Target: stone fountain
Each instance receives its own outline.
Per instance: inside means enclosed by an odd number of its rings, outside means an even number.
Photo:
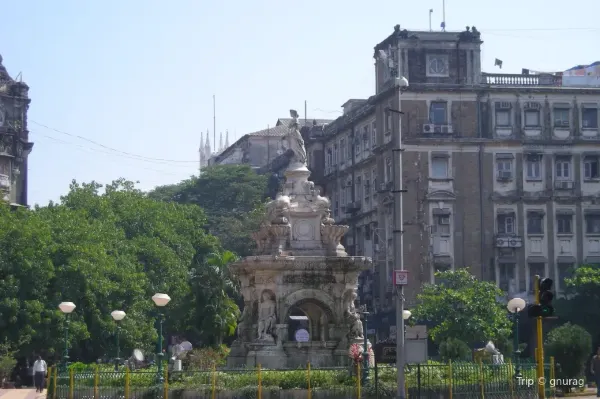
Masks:
[[[238,335],[228,358],[228,367],[252,367],[259,364],[264,368],[296,368],[309,362],[316,367],[343,366],[349,364],[348,349],[352,343],[364,344],[362,322],[355,306],[359,273],[371,267],[371,258],[348,256],[340,242],[349,226],[336,225],[330,214],[330,201],[320,195],[308,178],[310,174],[306,164],[306,152],[297,121],[298,114],[291,110],[292,120],[287,138],[288,146],[294,153],[285,174],[286,180],[280,193],[268,204],[266,217],[259,231],[253,234],[257,247],[256,255],[245,258],[231,265],[231,271],[239,280],[244,301],[244,309],[238,325]]]

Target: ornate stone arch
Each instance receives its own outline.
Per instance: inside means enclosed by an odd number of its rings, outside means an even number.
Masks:
[[[335,301],[331,296],[322,290],[312,289],[301,289],[290,294],[285,297],[281,304],[281,322],[287,319],[291,308],[307,301],[313,301],[319,304],[330,320],[336,323],[340,321],[336,314],[334,313],[333,309],[335,309]]]

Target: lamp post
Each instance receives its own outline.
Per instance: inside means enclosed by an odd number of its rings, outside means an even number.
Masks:
[[[393,159],[394,209],[393,207],[394,221],[393,239],[394,247],[394,259],[395,265],[394,269],[399,270],[405,270],[404,265],[404,245],[403,236],[404,230],[403,207],[403,168],[402,153],[404,149],[402,147],[402,120],[401,101],[402,93],[409,85],[408,79],[400,76],[400,65],[397,65],[398,69],[398,74],[395,80],[395,85],[398,91],[398,110],[387,109],[388,112],[392,112],[398,114],[398,129],[393,151]],[[399,285],[396,290],[396,319],[397,323],[396,340],[396,349],[397,357],[396,361],[397,371],[397,398],[402,399],[406,399],[405,384],[405,373],[404,368],[405,364],[404,349],[404,285]]]
[[[119,338],[121,326],[120,325],[120,321],[124,319],[126,315],[125,311],[116,310],[111,313],[112,318],[115,320],[116,324],[116,350],[115,367],[115,371],[118,371],[120,360],[120,345]]]
[[[514,353],[515,373],[514,377],[517,378],[521,376],[520,369],[520,360],[519,339],[519,314],[526,306],[526,302],[521,298],[513,298],[508,302],[507,307],[508,311],[513,314],[514,328],[514,332],[513,336],[514,342]]]
[[[157,362],[158,362],[157,378],[160,383],[164,381],[162,370],[162,363],[163,351],[162,347],[163,333],[162,329],[164,317],[160,309],[159,311],[158,316],[159,325],[158,344]],[[170,302],[171,298],[166,294],[161,293],[157,293],[151,298],[157,307],[162,308],[166,306]]]
[[[409,310],[403,310],[402,317],[404,321],[404,325],[403,323],[404,328],[403,333],[406,334],[406,322],[412,315],[411,311]]]
[[[364,339],[363,356],[363,371],[362,375],[363,383],[366,384],[369,379],[369,357],[368,338],[367,333],[368,329],[367,325],[369,312],[366,309],[366,305],[362,307],[361,312],[363,316],[363,335]]]
[[[68,365],[69,355],[68,337],[69,329],[69,322],[70,324],[69,316],[74,310],[77,306],[72,302],[61,302],[58,307],[64,315],[65,313],[64,344],[63,365],[62,363],[63,370],[66,370]]]

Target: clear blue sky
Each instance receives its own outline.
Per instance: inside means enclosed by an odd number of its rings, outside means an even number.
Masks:
[[[231,142],[246,133],[268,127],[294,107],[303,115],[304,99],[308,101],[308,118],[333,118],[339,115],[340,105],[350,98],[368,97],[374,92],[373,47],[391,33],[396,23],[407,29],[428,30],[428,10],[433,7],[433,29],[439,29],[442,16],[442,0],[408,1],[308,0],[301,1],[267,0],[241,1],[175,0],[115,0],[93,1],[71,0],[22,0],[2,2],[3,21],[0,25],[0,52],[11,75],[21,73],[31,89],[30,128],[34,149],[30,156],[29,202],[44,205],[67,192],[70,180],[109,182],[119,177],[140,181],[140,188],[149,189],[157,185],[174,183],[196,173],[200,132],[213,127],[212,94],[217,95],[217,132],[229,129]],[[571,3],[557,0],[505,1],[446,0],[447,30],[461,30],[474,24],[483,34],[483,70],[494,71],[494,58],[504,60],[503,72],[520,72],[521,68],[554,71],[600,60],[598,19],[600,0]],[[140,156],[190,162],[142,161],[51,129],[86,138],[118,150]]]

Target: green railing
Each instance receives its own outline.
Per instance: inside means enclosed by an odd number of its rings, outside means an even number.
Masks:
[[[228,369],[165,371],[164,382],[159,382],[156,370],[120,371],[105,371],[100,368],[81,371],[58,372],[55,368],[49,371],[47,399],[237,399],[253,398],[264,399],[294,399],[299,398],[322,399],[380,399],[395,398],[397,388],[396,367],[380,365],[371,370],[369,382],[361,381],[355,376],[361,375],[359,368],[312,368],[308,364],[306,368],[289,370],[242,369],[236,370]],[[513,399],[537,398],[538,389],[535,364],[521,364],[521,380],[514,379],[515,369],[512,364],[496,365],[480,363],[452,363],[444,364],[431,362],[427,364],[406,365],[406,390],[408,398],[446,398],[450,399],[483,398]],[[554,370],[548,364],[546,376],[553,375]],[[552,392],[548,391],[547,398],[553,397]]]

